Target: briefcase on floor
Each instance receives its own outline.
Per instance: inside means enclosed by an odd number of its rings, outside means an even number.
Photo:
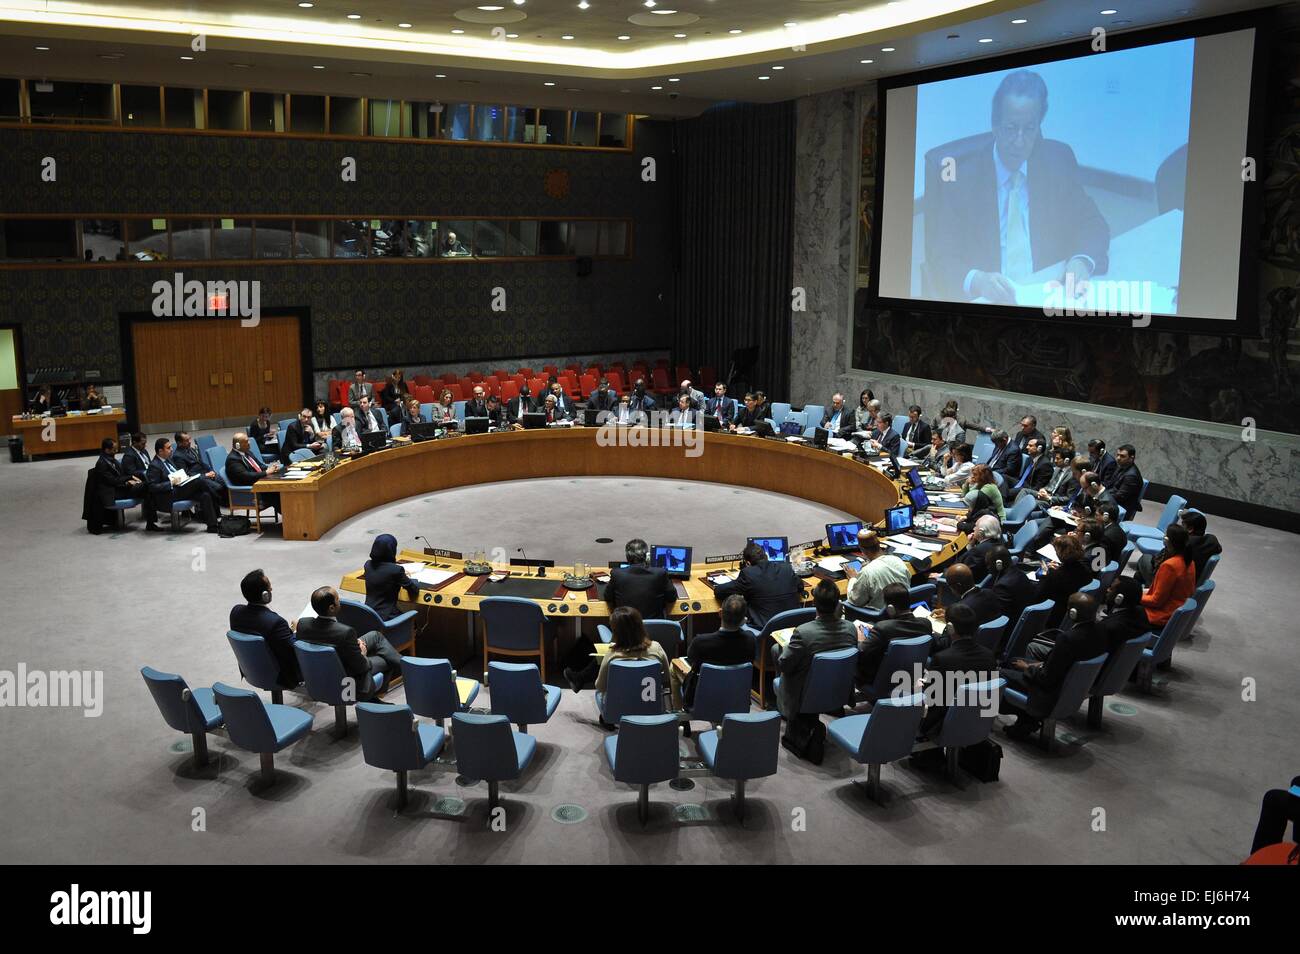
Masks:
[[[960,751],[958,758],[959,767],[983,783],[998,781],[1002,756],[1002,747],[990,738],[981,742],[964,747]]]

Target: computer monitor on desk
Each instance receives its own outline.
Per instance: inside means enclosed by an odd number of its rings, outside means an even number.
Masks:
[[[881,534],[885,536],[909,532],[913,523],[913,507],[909,504],[887,509],[885,513],[884,526]]]
[[[431,440],[439,437],[444,430],[443,425],[439,423],[425,422],[420,422],[409,425],[408,434],[417,442]]]
[[[665,568],[671,578],[689,578],[692,567],[692,547],[665,545],[652,545],[650,562],[652,566]]]
[[[464,420],[464,433],[468,435],[473,434],[480,434],[487,433],[489,428],[489,418],[485,416],[467,416]]]
[[[789,557],[788,537],[749,537],[746,544],[758,544],[764,551],[769,559],[775,561],[788,561]]]
[[[853,522],[835,523],[825,525],[828,544],[828,549],[833,553],[842,553],[856,550],[858,546],[858,535],[862,527],[862,523],[858,521]]]
[[[542,412],[526,412],[523,416],[522,421],[524,429],[541,429],[546,427],[546,414]]]
[[[388,439],[388,433],[382,430],[363,433],[361,437],[362,454],[384,449],[386,447]]]

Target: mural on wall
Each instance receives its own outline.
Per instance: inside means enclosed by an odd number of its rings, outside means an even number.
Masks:
[[[1080,326],[979,316],[868,308],[864,284],[869,272],[871,211],[875,173],[876,123],[874,95],[864,96],[860,230],[868,240],[859,242],[858,280],[852,350],[855,368],[1238,425],[1249,416],[1259,428],[1300,434],[1300,397],[1294,384],[1300,376],[1300,49],[1300,10],[1290,9],[1281,17],[1266,90],[1268,106],[1257,188],[1261,189],[1257,301],[1260,335],[1256,338],[1175,334],[1123,328],[1096,333]]]
[[[874,228],[874,204],[876,184],[877,110],[874,86],[864,90],[861,100],[863,104],[860,137],[861,142],[858,199],[858,237],[857,288],[864,288],[869,285],[871,256]]]

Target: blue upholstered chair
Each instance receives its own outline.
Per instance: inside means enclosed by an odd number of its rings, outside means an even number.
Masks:
[[[280,666],[262,636],[229,631],[227,635],[228,641],[235,655],[242,677],[252,686],[270,692],[272,703],[283,704],[283,689],[279,683],[280,674]]]
[[[1002,660],[1005,661],[1023,654],[1030,641],[1042,632],[1048,618],[1056,603],[1051,600],[1045,601],[1025,607],[1005,644]]]
[[[1104,696],[1117,693],[1126,686],[1136,667],[1149,640],[1149,634],[1142,634],[1122,644],[1115,652],[1110,653],[1089,694],[1088,725],[1094,728],[1099,727],[1102,721]]]
[[[227,487],[230,512],[252,513],[259,533],[261,530],[261,513],[267,509],[273,509],[271,503],[263,503],[250,485],[244,486],[231,484],[227,479],[225,467],[229,455],[225,448],[214,445],[202,451],[209,468],[217,474],[220,481]],[[256,449],[256,442],[250,442],[250,448]],[[274,518],[278,521],[279,517],[277,513]],[[260,456],[254,454],[261,462]]]
[[[526,598],[504,597],[487,597],[481,601],[479,613],[483,628],[483,672],[488,673],[489,655],[498,655],[516,658],[538,658],[542,682],[546,681],[545,618],[539,606]]]
[[[1006,509],[1005,518],[1002,522],[1003,529],[1013,532],[1023,526],[1036,507],[1037,502],[1035,497],[1031,495],[1025,495],[1018,498],[1012,506]]]
[[[743,824],[745,813],[745,781],[776,775],[780,741],[780,714],[774,711],[757,713],[729,713],[725,716],[721,733],[711,729],[701,734],[697,742],[702,761],[715,776],[735,782],[734,800],[737,817]]]
[[[1191,599],[1195,600],[1197,605],[1180,639],[1190,639],[1207,605],[1209,600],[1215,590],[1216,584],[1208,579],[1196,586],[1192,594]]]
[[[891,696],[899,685],[897,674],[902,674],[905,679],[902,685],[909,690],[914,686],[917,667],[923,667],[929,656],[933,639],[929,634],[914,637],[890,640],[872,685],[861,689],[863,697],[869,702],[874,704]]]
[[[615,659],[609,663],[606,691],[595,693],[598,710],[605,723],[616,725],[626,715],[656,715],[664,712],[668,703],[668,698],[663,686],[663,669],[656,659],[637,660],[627,659]],[[650,684],[645,680],[652,680],[653,692],[646,692]]]
[[[340,599],[337,619],[341,623],[352,628],[359,634],[375,631],[381,633],[398,652],[407,652],[414,647],[414,633],[413,622],[417,614],[415,610],[409,610],[400,614],[389,620],[383,620],[375,610],[363,602],[347,599]]]
[[[1131,541],[1146,538],[1161,539],[1167,527],[1177,520],[1180,511],[1186,508],[1188,503],[1187,499],[1174,493],[1167,501],[1154,527],[1144,525],[1131,521],[1122,522],[1121,527]]]
[[[448,659],[402,656],[403,685],[406,703],[417,716],[436,720],[441,728],[446,729],[446,722],[455,712],[465,712],[477,697],[481,687],[477,681],[457,676]],[[469,684],[462,701],[461,684]]]
[[[309,732],[313,721],[310,714],[289,706],[265,704],[255,692],[217,683],[212,688],[214,696],[225,722],[228,736],[232,743],[245,750],[258,753],[260,757],[262,782],[269,782],[274,778],[274,754],[302,738]]]
[[[981,625],[976,632],[975,639],[977,643],[991,651],[996,658],[1009,621],[1005,615],[1001,615]]]
[[[1031,708],[1028,694],[1008,686],[1003,687],[1003,697],[1031,716],[1041,720],[1040,746],[1050,752],[1054,743],[1056,722],[1076,712],[1090,692],[1106,661],[1107,653],[1088,660],[1078,660],[1070,667],[1050,708],[1043,707],[1037,702]]]
[[[869,713],[849,716],[832,721],[828,728],[828,736],[857,762],[868,766],[867,792],[871,798],[879,803],[881,794],[879,778],[881,765],[906,757],[912,750],[924,710],[922,694],[881,698]]]
[[[777,402],[772,402],[770,406],[771,410],[771,416],[770,420],[779,428],[780,424],[787,418],[791,410],[791,406],[789,403]]]
[[[861,622],[874,624],[884,618],[884,610],[857,606],[845,600],[841,600],[841,607],[845,618],[851,622]]]
[[[313,700],[334,706],[336,736],[341,737],[347,733],[347,707],[367,698],[380,689],[385,681],[382,673],[372,674],[372,691],[366,692],[364,686],[353,685],[353,680],[347,677],[337,652],[333,647],[316,644],[303,640],[297,640],[294,644],[294,650],[299,662],[307,692]]]
[[[945,753],[947,778],[956,780],[959,755],[962,748],[980,743],[989,737],[997,714],[1000,693],[1006,684],[1005,679],[998,677],[991,680],[959,686],[951,703],[945,707],[943,719],[935,742]]]
[[[214,699],[213,690],[206,688],[190,689],[183,678],[176,674],[162,672],[145,665],[140,671],[164,720],[171,729],[191,735],[195,769],[206,766],[209,762],[206,733],[223,725],[223,717]]]
[[[648,817],[648,794],[650,784],[676,779],[679,773],[679,759],[677,719],[674,715],[666,713],[657,715],[628,715],[619,719],[619,732],[604,738],[604,750],[615,780],[640,786],[640,791],[637,806],[639,820],[644,827]]]
[[[1197,579],[1198,586],[1210,581],[1210,580],[1221,559],[1221,554],[1215,554],[1208,559],[1204,565],[1200,569]]]
[[[924,583],[909,588],[909,602],[913,605],[919,602],[925,602],[932,610],[938,602],[938,589],[936,584],[930,583]]]
[[[804,406],[802,413],[804,416],[804,436],[811,437],[816,428],[820,426],[822,420],[825,415],[825,406],[818,404],[809,404]]]
[[[1175,647],[1190,631],[1190,627],[1194,623],[1198,605],[1194,598],[1189,598],[1171,615],[1158,634],[1152,633],[1139,661],[1137,671],[1137,685],[1144,692],[1151,692],[1154,671],[1158,666],[1170,660]]]
[[[647,619],[644,623],[645,630],[652,640],[658,642],[670,659],[680,654],[684,639],[684,635],[681,623],[673,620]]]
[[[812,657],[800,701],[799,714],[839,713],[852,701],[854,677],[856,670],[858,652],[855,645],[842,649],[819,652]],[[778,693],[782,680],[779,676],[774,682],[774,690]]]
[[[698,674],[691,708],[688,713],[688,720],[705,721],[715,726],[721,724],[727,715],[749,713],[754,666],[750,663],[723,666],[705,663]]]
[[[408,798],[408,771],[422,769],[435,759],[445,742],[446,733],[442,727],[416,722],[411,709],[405,705],[393,705],[362,702],[356,707],[364,760],[368,765],[395,772],[397,776],[397,795],[396,808],[399,812],[406,806]]]
[[[506,716],[456,712],[452,717],[458,771],[466,778],[489,782],[489,810],[495,809],[499,801],[499,782],[518,778],[531,761],[536,751],[536,739],[529,735],[513,731]]]
[[[1013,534],[1009,550],[1010,556],[1017,558],[1024,558],[1025,550],[1043,529],[1043,520],[1026,520]]]
[[[1118,560],[1112,560],[1102,567],[1097,577],[1098,587],[1101,598],[1104,599],[1105,595],[1111,584],[1119,573],[1119,564]]]
[[[315,452],[310,448],[305,447],[296,449],[290,453],[289,458],[291,463],[309,460],[315,456]]]
[[[549,721],[560,701],[561,692],[559,688],[542,683],[538,667],[533,664],[514,664],[495,661],[489,664],[491,713],[505,715],[521,732],[526,733],[528,724],[543,724]]]

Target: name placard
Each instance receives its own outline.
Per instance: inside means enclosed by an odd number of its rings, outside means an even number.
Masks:
[[[426,547],[423,551],[425,555],[453,559],[463,559],[463,555],[461,552],[439,548],[432,548]]]
[[[738,562],[742,556],[739,552],[734,554],[728,554],[706,557],[705,562],[706,564]]]

